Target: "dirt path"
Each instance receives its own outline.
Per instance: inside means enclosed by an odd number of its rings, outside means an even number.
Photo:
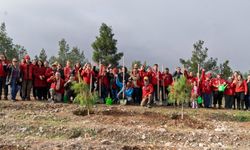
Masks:
[[[23,102],[19,101],[14,103],[7,101],[0,101],[0,149],[42,149],[46,150],[51,149],[112,149],[134,150],[147,149],[250,149],[250,116],[249,112],[230,111],[226,110],[186,109],[183,121],[177,114],[178,109],[161,107],[149,109],[136,106],[112,106],[98,105],[94,110],[95,113],[89,116],[78,116],[71,113],[79,107],[71,104],[52,104],[41,102]]]

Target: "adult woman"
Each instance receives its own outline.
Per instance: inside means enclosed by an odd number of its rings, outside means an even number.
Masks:
[[[35,66],[34,73],[34,88],[36,89],[36,93],[38,98],[38,100],[46,99],[47,95],[46,97],[46,88],[47,86],[45,74],[46,72],[46,68],[44,66],[42,61],[40,60],[39,60],[36,67]]]
[[[247,93],[247,89],[246,82],[243,78],[241,74],[239,74],[236,81],[236,85],[235,89],[237,102],[237,109],[241,110],[239,109],[242,109],[243,111],[244,107],[244,102],[245,96]]]

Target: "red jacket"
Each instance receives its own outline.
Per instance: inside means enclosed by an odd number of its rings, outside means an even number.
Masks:
[[[148,96],[150,93],[152,95],[154,91],[153,85],[151,84],[146,85],[148,86],[143,86],[142,90],[142,94],[143,98]]]
[[[34,69],[34,87],[46,87],[47,85],[45,74],[46,70],[46,68],[42,66],[43,67],[39,67],[37,65]],[[43,79],[41,80],[40,76],[42,76]]]
[[[157,85],[158,84],[158,80],[161,80],[161,75],[160,71],[156,72],[152,72],[152,74],[150,75],[152,75],[151,79],[151,83],[154,85]],[[157,77],[158,75],[159,73],[159,77]],[[160,83],[160,82],[159,81],[159,83]]]
[[[64,81],[61,77],[60,80],[60,84],[59,89],[56,89],[56,84],[57,82],[54,76],[51,76],[48,80],[47,78],[47,82],[51,83],[51,87],[50,88],[55,90],[56,93],[60,93],[63,94],[64,92]]]
[[[235,92],[245,92],[243,93],[247,94],[247,84],[245,80],[244,79],[241,83],[237,82],[236,83]]]
[[[231,96],[235,95],[235,87],[236,85],[232,82],[227,82],[227,87],[224,93],[226,95],[230,95]]]
[[[210,81],[212,82],[212,87],[213,91],[218,91],[218,86],[219,86],[226,83],[226,81],[224,79],[220,78],[214,78]]]
[[[6,70],[7,64],[2,64],[7,62],[4,62],[0,61],[0,77],[6,77],[7,73]]]
[[[170,86],[172,84],[173,80],[172,76],[169,72],[168,74],[164,73],[163,72],[162,77],[163,82],[162,85],[164,85],[166,87]]]
[[[202,93],[209,94],[213,93],[212,92],[212,84],[210,80],[203,80],[205,81],[201,81],[201,89]]]
[[[33,74],[34,64],[33,66],[30,62],[30,64],[24,63],[20,65],[20,69],[22,76],[23,80],[33,80]]]
[[[140,86],[143,87],[144,85],[144,77],[147,76],[147,72],[145,70],[141,70],[139,71],[140,81]]]
[[[90,85],[91,76],[92,74],[92,82],[94,77],[95,77],[95,75],[94,71],[90,70],[82,70],[81,74],[83,78],[83,80],[86,84]]]
[[[106,74],[105,75],[101,74],[98,74],[98,78],[100,82],[101,79],[101,85],[106,87],[108,90],[110,87],[110,85],[109,80]],[[99,82],[98,83],[99,85]]]
[[[184,75],[187,79],[189,83],[194,83],[195,81],[198,82],[198,78],[193,76],[190,76],[186,70],[184,71]]]
[[[71,66],[66,66],[65,68],[64,66],[64,71],[65,81],[66,81],[70,78],[71,72],[72,71],[70,67]]]

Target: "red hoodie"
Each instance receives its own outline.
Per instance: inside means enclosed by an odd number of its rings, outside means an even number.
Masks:
[[[151,75],[152,75],[151,80],[152,85],[157,85],[158,84],[158,80],[161,80],[161,75],[160,71],[156,72],[153,71]],[[157,76],[159,73],[159,79]]]
[[[33,73],[34,65],[30,64],[32,63],[26,64],[28,63],[24,63],[20,65],[20,70],[24,81],[25,80],[32,80],[33,78]]]
[[[0,61],[0,62],[0,77],[6,77],[7,74],[5,69],[3,68],[7,67],[7,64],[2,64],[5,63],[5,62]]]
[[[224,93],[226,95],[232,96],[235,95],[235,89],[236,85],[232,82],[227,82],[227,87]]]
[[[247,94],[247,84],[245,80],[243,80],[240,84],[239,80],[238,82],[236,82],[235,92],[245,92],[243,93]]]
[[[65,68],[64,66],[64,71],[65,81],[66,81],[70,78],[71,72],[72,71],[70,67],[71,66],[66,66]]]
[[[45,74],[46,70],[46,68],[42,66],[43,67],[38,67],[37,65],[34,69],[34,86],[37,87],[46,87],[47,85]],[[43,78],[41,81],[40,76],[44,77]]]
[[[90,85],[91,76],[92,74],[92,82],[94,77],[95,77],[95,75],[94,71],[90,70],[82,70],[81,74],[83,78],[83,80],[86,84]]]
[[[220,78],[214,78],[211,80],[212,84],[213,91],[218,91],[218,86],[219,86],[226,83],[226,81],[224,79]]]
[[[142,90],[142,94],[143,98],[147,97],[149,94],[153,94],[154,90],[153,85],[151,84],[147,84],[149,85],[143,86]]]
[[[55,90],[56,93],[60,93],[63,94],[64,92],[64,81],[61,77],[60,80],[60,85],[59,89],[56,89],[56,84],[57,82],[54,76],[51,76],[48,80],[47,78],[47,82],[51,83],[51,87],[50,88]]]
[[[164,85],[166,87],[170,86],[172,84],[173,80],[172,76],[169,72],[168,74],[164,73],[163,72],[162,77],[163,82],[162,85]]]

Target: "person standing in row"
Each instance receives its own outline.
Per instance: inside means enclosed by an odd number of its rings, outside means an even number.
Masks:
[[[10,85],[11,89],[11,99],[12,101],[16,101],[16,97],[17,93],[20,88],[20,82],[21,84],[20,75],[20,70],[17,59],[15,58],[13,58],[12,63],[8,68],[8,73],[7,78],[6,85]]]
[[[33,74],[33,68],[34,68],[30,61],[30,57],[31,56],[27,55],[25,57],[25,62],[20,66],[22,81],[22,100],[30,100],[30,95],[32,86]]]
[[[7,68],[7,62],[6,58],[4,54],[0,54],[0,99],[2,99],[2,89],[4,89],[4,99],[6,100],[8,99],[7,95],[8,97],[8,86],[6,86],[6,82]]]

